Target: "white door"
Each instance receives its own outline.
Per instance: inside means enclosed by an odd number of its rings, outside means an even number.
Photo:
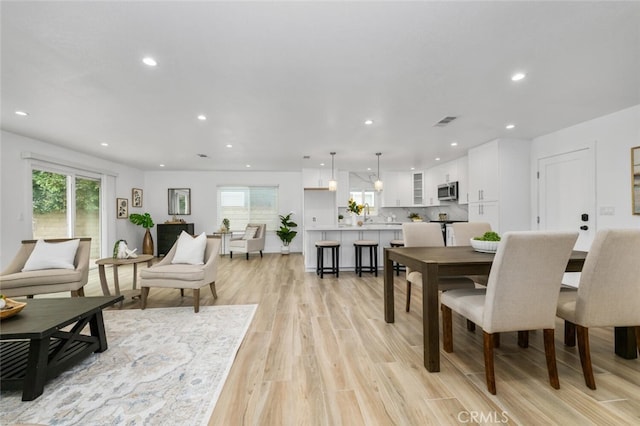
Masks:
[[[595,234],[596,223],[595,210],[595,181],[593,151],[592,147],[560,154],[549,157],[538,159],[538,170],[539,174],[538,185],[538,230],[574,230],[579,232],[579,236],[576,246],[576,250],[588,250]]]

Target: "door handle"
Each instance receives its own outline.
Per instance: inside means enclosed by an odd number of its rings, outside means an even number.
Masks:
[[[590,228],[586,225],[584,225],[580,226],[581,231],[582,230],[586,230],[585,231],[589,229]]]

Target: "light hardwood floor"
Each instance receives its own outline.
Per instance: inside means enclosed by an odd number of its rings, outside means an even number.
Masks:
[[[496,356],[497,396],[487,393],[484,377],[481,330],[469,334],[462,318],[454,315],[454,354],[441,353],[441,373],[429,373],[422,367],[421,292],[416,288],[411,313],[404,312],[405,285],[403,276],[396,278],[396,323],[386,325],[383,314],[383,278],[370,276],[359,278],[352,273],[341,273],[340,278],[326,277],[322,280],[313,273],[304,273],[302,255],[265,254],[264,258],[253,255],[249,259],[221,257],[218,271],[216,304],[259,304],[256,315],[237,356],[209,424],[214,425],[374,425],[514,424],[607,425],[640,424],[640,360],[623,360],[613,354],[613,333],[611,329],[591,330],[592,355],[598,390],[592,391],[585,387],[576,348],[565,347],[562,342],[562,323],[557,321],[556,346],[561,389],[553,390],[548,383],[541,332],[531,332],[529,349],[518,348],[515,334],[504,334]],[[193,306],[189,290],[182,299],[178,290],[151,289],[147,308]],[[85,292],[88,296],[101,294],[96,270],[92,270]],[[120,267],[120,287],[130,288],[132,267]],[[214,301],[209,289],[201,290],[201,306],[212,305]],[[138,301],[128,298],[122,309],[139,309]],[[112,283],[111,271],[107,271],[108,280]]]

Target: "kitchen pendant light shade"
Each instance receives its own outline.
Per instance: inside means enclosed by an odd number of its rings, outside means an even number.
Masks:
[[[383,183],[380,179],[380,156],[383,154],[379,152],[377,154],[376,152],[377,159],[378,157],[377,179],[374,184],[374,188],[377,192],[381,192],[383,189]]]
[[[334,157],[336,153],[334,152],[329,152],[332,157],[332,173],[330,181],[329,179],[329,184],[328,186],[330,191],[334,192],[337,191],[337,182],[334,177]]]

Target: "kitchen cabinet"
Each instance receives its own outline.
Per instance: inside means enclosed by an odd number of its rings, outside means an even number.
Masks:
[[[384,189],[382,192],[382,207],[408,207],[413,205],[413,189],[412,174],[408,172],[386,172],[382,174],[382,180],[384,184]]]
[[[320,168],[316,169],[305,168],[302,171],[303,188],[308,189],[328,189],[329,183],[330,178],[331,180],[331,169]]]
[[[412,197],[413,195],[412,206],[420,206],[424,205],[424,172],[413,172],[412,175],[412,186],[413,190]]]
[[[465,156],[457,160],[457,169],[458,191],[458,204],[468,204],[469,200],[468,179],[468,158],[469,157]]]
[[[438,194],[437,187],[440,184],[445,182],[441,180],[442,169],[441,165],[427,170],[424,173],[424,194],[423,201],[426,206],[438,206],[441,204],[438,198]]]
[[[338,171],[337,174],[337,189],[336,194],[338,207],[347,207],[348,201],[350,197],[349,175],[349,171]]]
[[[530,183],[531,179],[530,166],[530,142],[525,140],[509,139],[498,139],[469,150],[468,155],[469,221],[481,221],[491,223],[493,230],[501,234],[508,231],[530,229]]]

